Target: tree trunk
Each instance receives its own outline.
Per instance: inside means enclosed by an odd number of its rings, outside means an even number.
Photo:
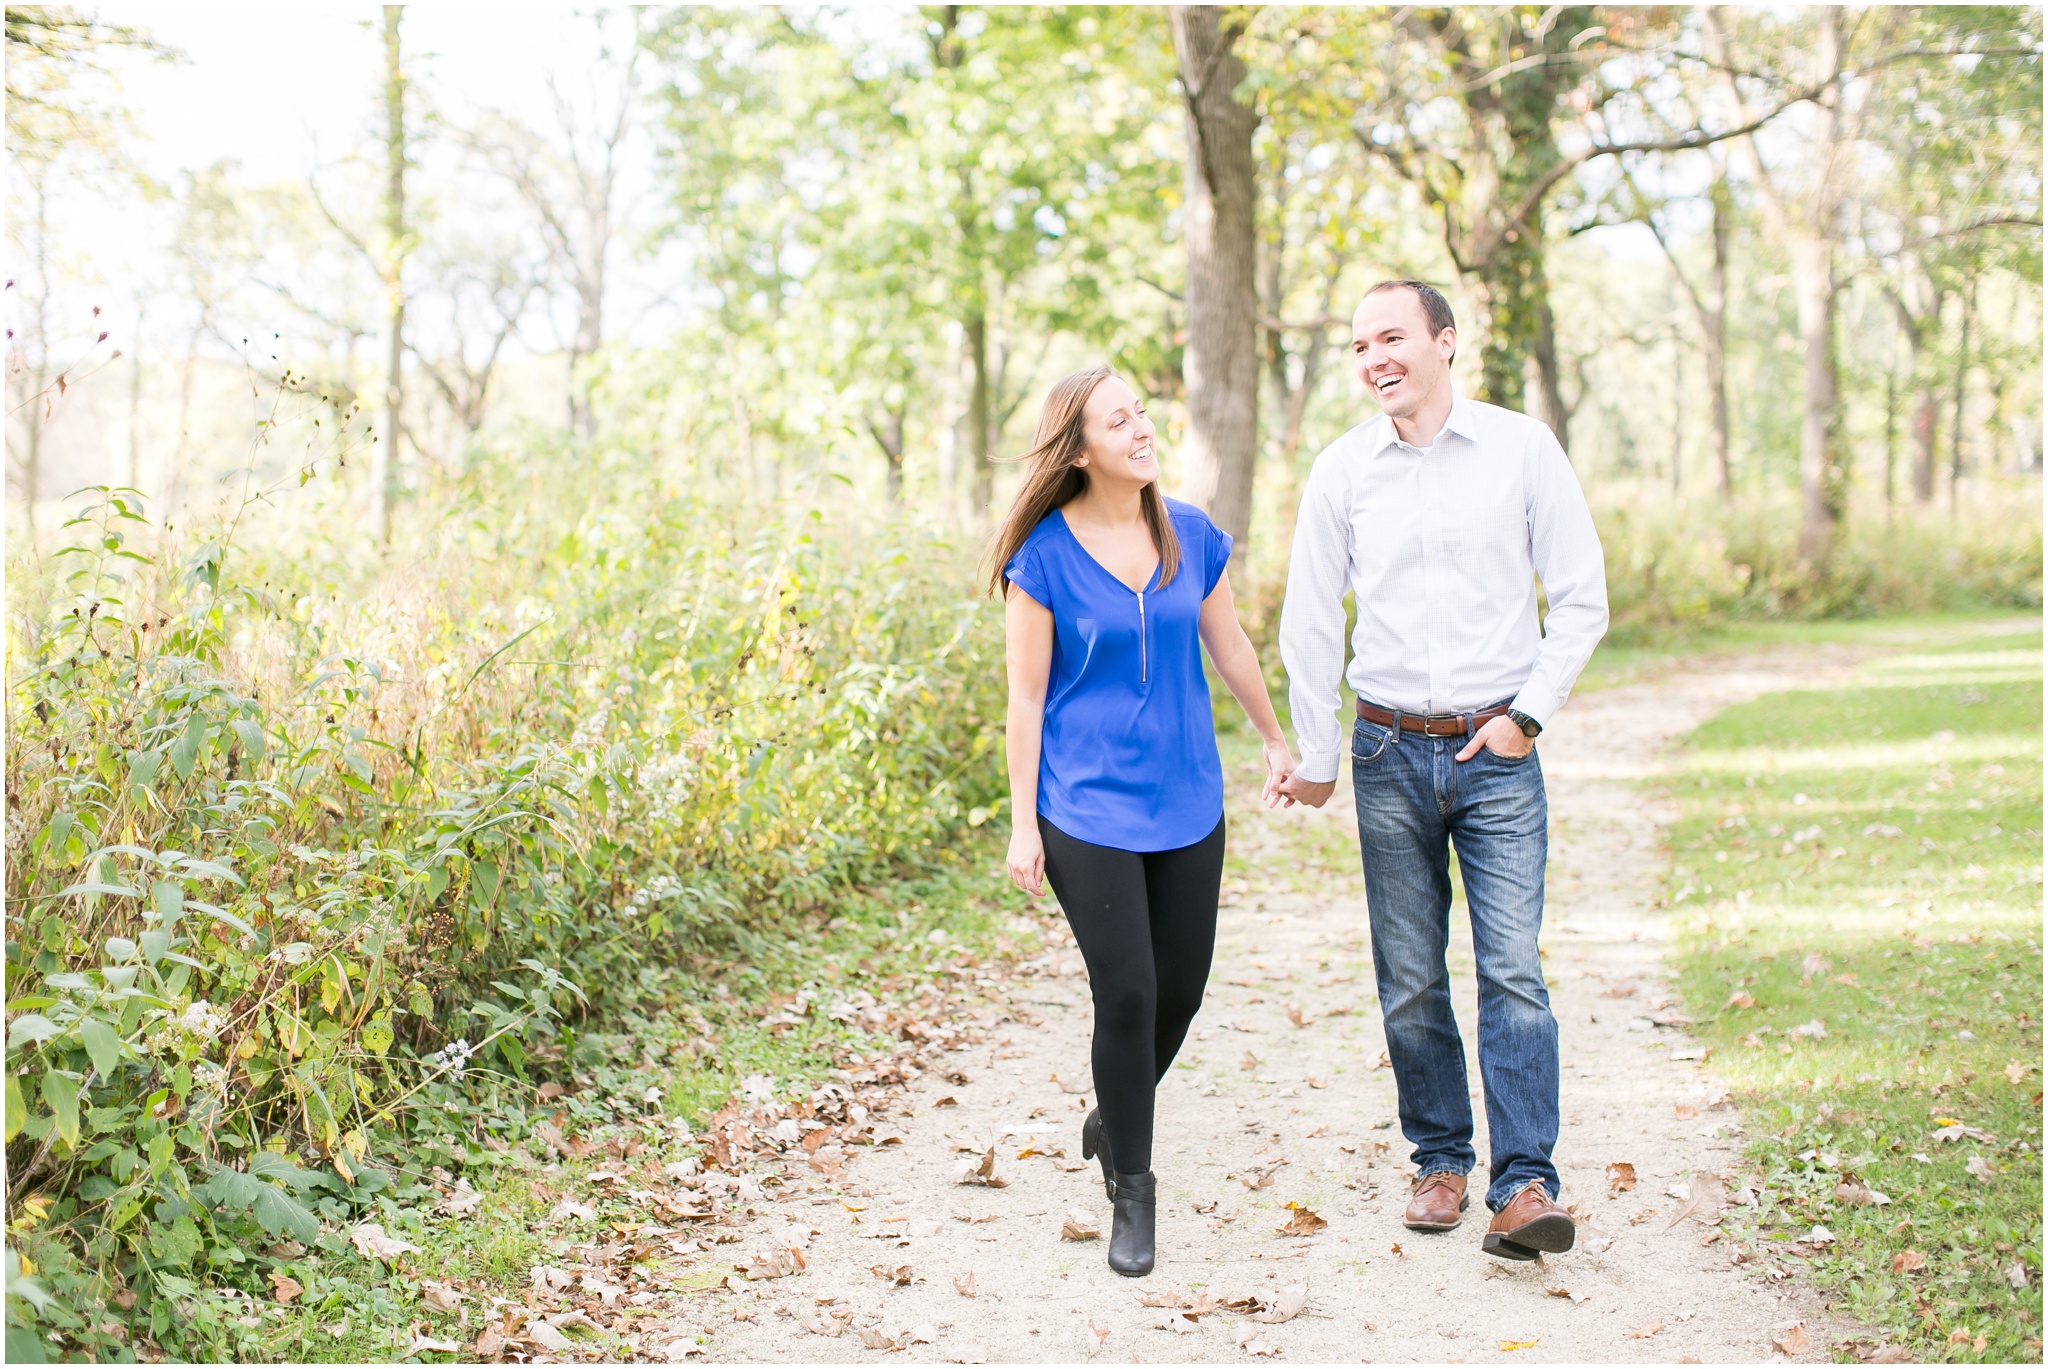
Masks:
[[[1974,288],[1961,297],[1961,324],[1954,390],[1949,492],[1952,515],[1959,508],[1959,489],[1964,467],[1964,425],[1971,328],[1974,310]]]
[[[379,545],[388,544],[397,492],[403,396],[403,338],[405,303],[402,276],[406,234],[405,203],[406,132],[404,121],[405,79],[401,62],[400,26],[403,5],[384,6],[384,43],[387,67],[385,98],[387,121],[387,184],[386,213],[387,368],[384,425],[372,455],[372,533]]]
[[[1187,338],[1183,363],[1188,421],[1184,442],[1190,495],[1243,550],[1248,530],[1257,446],[1258,355],[1256,329],[1258,310],[1255,239],[1256,182],[1251,140],[1259,120],[1256,110],[1233,97],[1248,73],[1233,45],[1241,30],[1225,23],[1224,9],[1214,6],[1177,6],[1168,11],[1187,115],[1184,230],[1187,247]]]
[[[1725,500],[1733,495],[1732,449],[1726,375],[1726,326],[1728,263],[1733,212],[1724,175],[1716,181],[1713,194],[1711,296],[1708,315],[1703,321],[1704,355],[1719,492]]]
[[[970,371],[970,393],[967,416],[970,462],[972,466],[972,513],[978,520],[989,517],[993,493],[993,473],[991,441],[991,404],[986,313],[977,310],[963,321],[963,335]]]
[[[1832,275],[1832,244],[1826,237],[1811,236],[1793,244],[1797,316],[1804,349],[1805,399],[1799,462],[1802,509],[1799,555],[1811,565],[1826,561],[1841,513],[1841,470],[1839,462],[1839,389],[1834,341],[1835,287]]]
[[[887,411],[879,421],[872,414],[866,419],[869,432],[884,455],[886,464],[886,490],[888,502],[894,507],[902,503],[904,436],[905,413],[899,409]]]
[[[1932,501],[1934,490],[1936,461],[1936,398],[1931,381],[1923,374],[1918,373],[1917,347],[1915,348],[1916,376],[1916,396],[1911,426],[1914,447],[1913,460],[1913,489],[1915,501],[1923,504]]]

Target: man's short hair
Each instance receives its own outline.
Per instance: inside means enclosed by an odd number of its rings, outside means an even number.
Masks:
[[[1366,291],[1366,297],[1391,290],[1404,289],[1412,292],[1420,303],[1433,338],[1446,329],[1456,329],[1454,314],[1448,301],[1439,290],[1425,282],[1409,279],[1383,281]]]

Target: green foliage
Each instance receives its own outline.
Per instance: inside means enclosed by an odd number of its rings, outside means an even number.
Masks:
[[[284,1243],[336,1251],[335,1226],[366,1210],[395,1221],[425,1120],[453,1107],[514,1136],[526,1127],[517,1084],[571,1068],[584,1024],[619,1020],[695,954],[751,957],[784,920],[889,872],[923,864],[997,809],[995,623],[952,544],[909,525],[858,536],[813,513],[751,524],[686,498],[649,499],[638,513],[528,519],[484,512],[476,527],[515,530],[457,541],[377,581],[323,586],[286,561],[262,570],[221,536],[171,561],[129,491],[105,490],[70,527],[62,577],[23,594],[10,687],[7,1125],[10,1238],[33,1271],[10,1283],[9,1324],[98,1355],[141,1333],[180,1356],[262,1357],[227,1310],[239,1292],[259,1295]],[[96,1317],[107,1302],[136,1308],[130,1326]]]
[[[1619,646],[1690,635],[1731,621],[1875,616],[1895,614],[2039,607],[2042,602],[2042,526],[2034,493],[2017,493],[1957,518],[1947,513],[1902,510],[1889,522],[1881,509],[1864,509],[1848,521],[1828,563],[1816,568],[1797,557],[1797,508],[1789,501],[1727,504],[1605,497],[1594,491],[1595,515],[1606,557],[1612,624],[1607,640]]]
[[[1739,1087],[1763,1192],[1750,1233],[1775,1260],[1803,1259],[1855,1316],[1926,1357],[1992,1361],[2039,1360],[2041,1297],[2040,633],[1980,634],[1947,630],[1917,653],[1872,661],[1853,688],[1774,694],[1725,713],[1694,733],[1692,759],[1674,787],[1684,816],[1674,830],[1673,902],[1682,916],[1681,984],[1720,1074]],[[1853,1183],[1890,1200],[1858,1204]],[[1818,1224],[1835,1239],[1817,1248],[1807,1239]]]

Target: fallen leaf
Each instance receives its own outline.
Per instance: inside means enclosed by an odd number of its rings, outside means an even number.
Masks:
[[[982,1344],[969,1342],[956,1345],[945,1356],[946,1362],[965,1364],[982,1364],[987,1362],[988,1351]]]
[[[976,1277],[974,1271],[970,1270],[962,1274],[956,1274],[952,1280],[954,1286],[960,1295],[971,1298],[976,1296]]]
[[[1652,1338],[1664,1329],[1664,1323],[1662,1319],[1658,1318],[1630,1332],[1631,1338],[1640,1339]]]
[[[1926,1262],[1924,1254],[1916,1250],[1908,1249],[1896,1253],[1892,1260],[1891,1268],[1894,1273],[1915,1273],[1924,1270]]]
[[[1269,1357],[1278,1355],[1280,1348],[1276,1343],[1262,1338],[1257,1328],[1249,1324],[1240,1328],[1233,1340],[1238,1348],[1251,1355]]]
[[[855,1333],[864,1346],[871,1349],[887,1351],[901,1350],[904,1343],[899,1339],[890,1335],[878,1327],[856,1328]]]
[[[1972,1177],[1982,1182],[1988,1183],[1994,1178],[1996,1173],[1981,1155],[1971,1155],[1966,1162],[1966,1172]]]
[[[422,1283],[421,1303],[429,1310],[438,1313],[450,1313],[456,1311],[467,1296],[450,1284],[444,1284],[429,1280]]]
[[[404,1253],[419,1253],[418,1247],[400,1239],[387,1235],[380,1223],[363,1223],[350,1230],[350,1241],[362,1257],[391,1262]]]
[[[1632,1190],[1636,1185],[1637,1179],[1634,1165],[1630,1162],[1612,1162],[1607,1167],[1606,1172],[1611,1192],[1622,1192]]]
[[[1509,1353],[1533,1348],[1541,1341],[1541,1336],[1525,1341],[1503,1340],[1499,1342],[1499,1351],[1503,1353]]]
[[[2003,1276],[2008,1285],[2018,1290],[2025,1290],[2029,1285],[2030,1277],[2027,1265],[2022,1261],[2015,1261],[2002,1271]]]
[[[1755,1006],[1756,1000],[1747,990],[1738,990],[1730,996],[1725,1006],[1729,1008],[1747,1009]]]
[[[1310,1077],[1306,1079],[1307,1085],[1312,1089],[1322,1090],[1328,1088],[1330,1082],[1328,1078],[1316,1077]]]
[[[734,1268],[750,1281],[762,1281],[791,1276],[803,1272],[808,1265],[802,1249],[790,1245],[769,1252],[753,1254],[745,1264],[738,1265]]]
[[[1835,1195],[1838,1200],[1852,1207],[1866,1207],[1888,1205],[1892,1200],[1882,1193],[1868,1188],[1856,1179],[1847,1178],[1837,1187]]]
[[[1281,1234],[1299,1237],[1312,1235],[1328,1226],[1327,1221],[1305,1206],[1290,1201],[1286,1206],[1291,1212],[1289,1219],[1276,1228]]]
[[[548,1294],[559,1294],[565,1292],[574,1285],[575,1277],[564,1270],[546,1265],[535,1265],[530,1272],[530,1281],[537,1291]]]
[[[1709,1225],[1719,1219],[1726,1200],[1724,1181],[1719,1175],[1694,1175],[1689,1184],[1687,1197],[1667,1228],[1674,1227],[1680,1222],[1689,1218]]]
[[[1613,1244],[1613,1238],[1608,1236],[1599,1236],[1586,1240],[1580,1245],[1585,1254],[1594,1255],[1599,1255],[1611,1248]]]
[[[1286,1014],[1291,1023],[1298,1028],[1304,1028],[1309,1021],[1300,1005],[1291,1005],[1286,1009]]]
[[[1264,1062],[1256,1054],[1247,1049],[1239,1063],[1240,1071],[1249,1072],[1257,1069]]]
[[[1007,1187],[1008,1180],[998,1177],[995,1171],[996,1150],[990,1145],[981,1156],[978,1162],[971,1162],[963,1168],[957,1182],[966,1185],[975,1185],[997,1188]]]
[[[530,1339],[552,1353],[560,1354],[569,1351],[574,1343],[557,1328],[545,1321],[535,1321],[528,1324],[525,1334]]]
[[[1651,1207],[1647,1207],[1638,1210],[1627,1219],[1631,1225],[1641,1224],[1659,1215],[1658,1209]]]
[[[1195,1201],[1191,1203],[1192,1210],[1197,1214],[1204,1215],[1215,1212],[1218,1206],[1218,1200],[1212,1199],[1205,1202]]]
[[[1688,1104],[1680,1103],[1674,1105],[1674,1116],[1680,1120],[1688,1120],[1698,1116],[1698,1108]]]
[[[1099,1238],[1101,1234],[1099,1221],[1091,1213],[1077,1209],[1070,1212],[1064,1220],[1060,1238],[1065,1241],[1085,1241]]]
[[[1815,1040],[1825,1039],[1829,1033],[1823,1021],[1816,1019],[1790,1029],[1787,1035],[1793,1039],[1807,1038]]]
[[[281,1272],[273,1271],[267,1276],[273,1287],[274,1300],[280,1304],[290,1304],[303,1293],[303,1285]]]
[[[481,1194],[471,1186],[466,1178],[458,1178],[450,1192],[441,1198],[434,1210],[451,1218],[463,1218],[473,1215],[481,1206],[483,1199]]]
[[[1786,1330],[1773,1338],[1772,1343],[1777,1350],[1789,1357],[1797,1356],[1806,1352],[1809,1347],[1809,1341],[1800,1323],[1794,1323]]]
[[[506,1334],[498,1327],[494,1325],[486,1327],[479,1333],[472,1352],[476,1361],[489,1362],[495,1360],[503,1351],[507,1342]]]
[[[1548,1286],[1544,1290],[1548,1295],[1568,1300],[1574,1303],[1578,1303],[1590,1300],[1591,1294],[1576,1292],[1564,1286]]]
[[[888,1280],[895,1286],[909,1286],[915,1279],[913,1267],[909,1263],[895,1266],[879,1265],[871,1266],[869,1272],[877,1277]]]
[[[1092,1360],[1103,1347],[1110,1334],[1110,1328],[1096,1324],[1092,1320],[1087,1323],[1088,1335],[1087,1357]]]
[[[1138,1301],[1141,1306],[1156,1308],[1181,1308],[1188,1305],[1189,1299],[1187,1294],[1171,1290],[1159,1290],[1154,1292],[1141,1294]]]
[[[1253,1315],[1251,1319],[1260,1323],[1277,1324],[1290,1321],[1306,1308],[1308,1293],[1306,1285],[1292,1285],[1278,1290],[1271,1302],[1264,1310]]]
[[[582,1203],[564,1196],[548,1214],[548,1220],[556,1220],[564,1218],[574,1218],[584,1220],[594,1220],[598,1214],[594,1205]]]
[[[463,1347],[458,1343],[451,1340],[428,1337],[415,1332],[413,1342],[405,1353],[408,1358],[427,1352],[460,1354]]]
[[[2033,1067],[2028,1064],[2016,1060],[2010,1062],[2004,1068],[2004,1073],[2012,1084],[2017,1085],[2021,1084]]]
[[[1390,1248],[1390,1253],[1396,1257],[1404,1257],[1404,1253],[1399,1243],[1393,1243]]]

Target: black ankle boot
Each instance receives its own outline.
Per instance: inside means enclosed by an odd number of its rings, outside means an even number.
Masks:
[[[1156,1253],[1156,1178],[1150,1170],[1140,1174],[1115,1173],[1111,1183],[1113,1218],[1108,1254],[1108,1265],[1119,1274],[1132,1277],[1147,1275],[1153,1270]]]
[[[1099,1158],[1107,1198],[1113,1201],[1115,1196],[1114,1165],[1104,1132],[1100,1111],[1098,1107],[1091,1110],[1084,1122],[1081,1145],[1083,1159]]]

